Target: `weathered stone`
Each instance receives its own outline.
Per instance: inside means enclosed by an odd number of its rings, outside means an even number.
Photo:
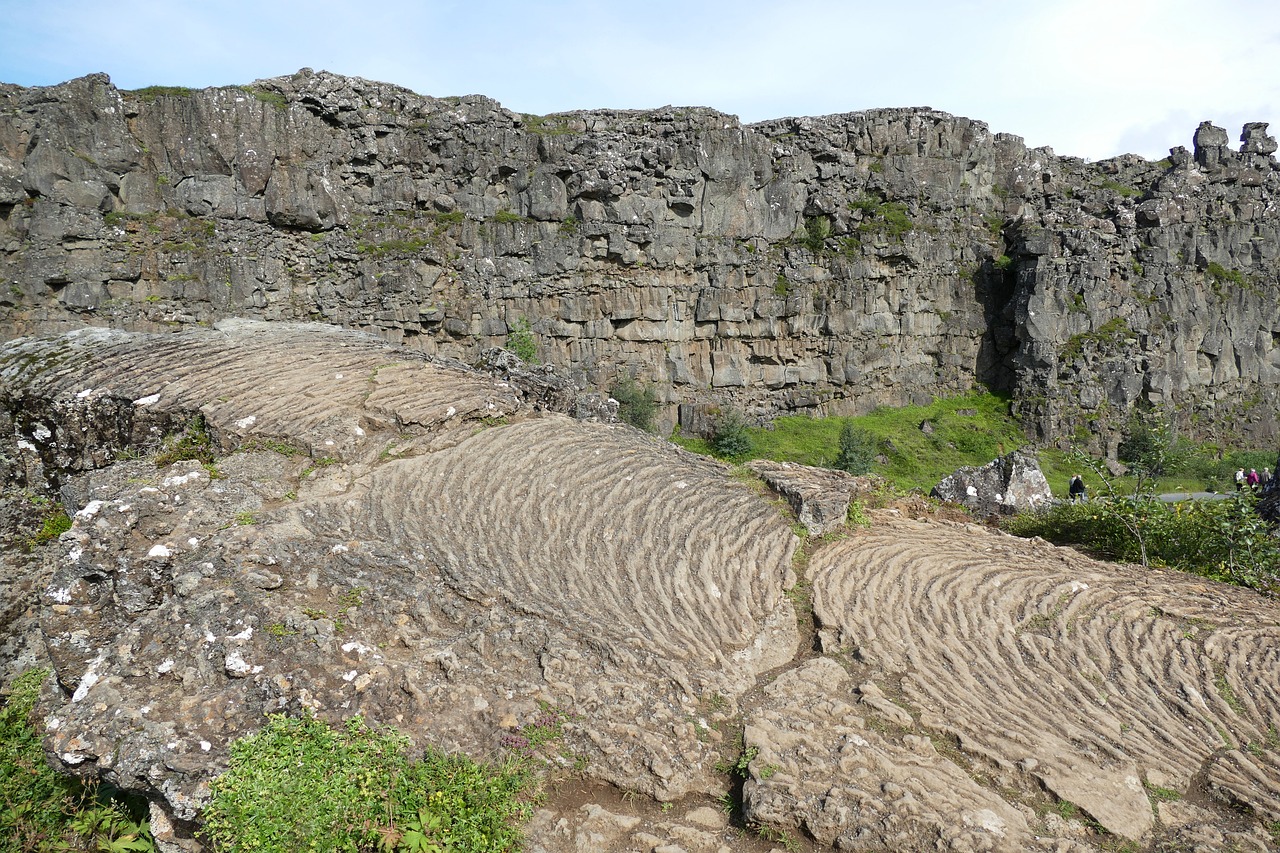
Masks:
[[[748,468],[762,478],[769,487],[786,498],[798,520],[812,536],[820,536],[843,526],[847,518],[850,504],[853,499],[872,495],[883,482],[880,478],[872,476],[856,476],[843,471],[768,460],[752,460],[747,463]]]
[[[931,490],[930,495],[940,500],[960,504],[980,515],[1011,514],[1044,506],[1052,500],[1051,491],[1034,454],[1020,451],[1015,451],[978,468],[968,467],[960,469],[945,478]]]

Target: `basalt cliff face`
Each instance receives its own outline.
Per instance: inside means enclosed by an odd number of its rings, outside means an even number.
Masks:
[[[528,328],[541,359],[566,370],[583,387],[606,388],[621,375],[656,384],[670,424],[696,427],[707,406],[734,405],[761,419],[782,412],[852,413],[985,385],[1011,393],[1032,438],[1111,450],[1129,407],[1147,403],[1168,409],[1187,433],[1261,442],[1275,438],[1280,366],[1280,170],[1264,123],[1246,125],[1237,151],[1225,131],[1206,122],[1195,132],[1194,151],[1178,148],[1158,164],[1131,155],[1093,164],[1035,148],[975,121],[927,109],[893,109],[742,125],[733,117],[703,108],[518,115],[483,97],[436,99],[393,86],[305,70],[245,87],[123,92],[99,74],[47,88],[0,87],[0,331],[5,338],[90,325],[151,332],[238,316],[269,320],[321,320],[464,361]]]

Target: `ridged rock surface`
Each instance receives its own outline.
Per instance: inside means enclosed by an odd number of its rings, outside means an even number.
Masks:
[[[489,758],[532,748],[560,775],[530,829],[529,850],[759,850],[762,839],[736,838],[721,809],[740,769],[744,817],[813,849],[1096,850],[1123,839],[1212,850],[1266,850],[1266,825],[1280,819],[1280,607],[1250,592],[1181,576],[1096,563],[1072,551],[964,525],[910,521],[883,510],[870,529],[837,530],[801,549],[784,508],[747,477],[625,426],[582,422],[535,408],[514,384],[338,328],[238,322],[211,329],[152,335],[92,330],[0,347],[0,408],[9,425],[0,447],[8,483],[56,490],[74,513],[74,527],[42,551],[43,568],[2,552],[5,617],[27,641],[22,663],[52,663],[58,683],[45,694],[46,746],[65,768],[147,794],[178,839],[191,834],[232,739],[257,730],[265,713],[312,711],[335,723],[354,715],[402,729],[414,742]],[[198,414],[222,450],[214,464],[137,459]],[[550,719],[563,736],[539,748],[522,734]],[[33,606],[41,639],[32,638],[23,607]]]
[[[1229,806],[1273,821],[1280,817],[1280,665],[1280,610],[1251,593],[1169,573],[1095,563],[1073,551],[965,525],[898,521],[822,549],[809,565],[824,657],[786,674],[767,689],[780,703],[747,718],[747,743],[759,748],[747,794],[748,810],[764,822],[798,818],[812,835],[845,849],[878,844],[893,849],[1041,849],[1046,793],[1072,803],[1112,834],[1137,841],[1157,828],[1159,793],[1178,800],[1180,817],[1162,816],[1160,828],[1188,838],[1211,836]]]
[[[1280,381],[1280,171],[1265,123],[1246,124],[1235,147],[1225,130],[1204,122],[1191,143],[1155,164],[1130,155],[1094,164],[1032,148],[975,120],[928,109],[892,109],[749,124],[705,107],[520,116],[483,97],[432,98],[390,85],[306,70],[243,87],[120,92],[101,74],[38,90],[0,85],[0,338],[93,325],[152,331],[239,315],[271,320],[323,320],[468,361],[528,326],[541,358],[604,390],[621,376],[655,384],[667,423],[694,430],[708,407],[735,405],[762,419],[788,410],[844,414],[987,386],[1012,393],[1032,438],[1113,452],[1131,405],[1164,407],[1189,437],[1259,443],[1275,438]]]

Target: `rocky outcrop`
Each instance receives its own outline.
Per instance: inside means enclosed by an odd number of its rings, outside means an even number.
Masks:
[[[295,75],[218,89],[118,91],[102,74],[43,89],[0,88],[0,336],[96,325],[150,332],[238,315],[270,320],[321,319],[470,363],[529,324],[540,359],[569,371],[581,389],[606,389],[620,376],[654,384],[671,420],[702,405],[734,405],[761,419],[781,412],[854,413],[986,385],[1009,392],[1032,437],[1112,451],[1130,405],[1166,407],[1186,435],[1262,442],[1276,437],[1280,355],[1276,144],[1262,123],[1247,124],[1237,151],[1222,128],[1202,124],[1193,146],[1155,164],[1130,155],[1095,164],[1057,156],[975,121],[928,109],[896,109],[741,125],[734,117],[701,108],[518,115],[483,97],[433,99],[393,86],[303,69]]]
[[[872,527],[810,543],[802,555],[788,515],[725,467],[622,425],[580,422],[543,409],[515,383],[334,327],[240,322],[164,335],[88,330],[0,346],[0,411],[18,426],[0,444],[11,475],[61,495],[74,522],[35,568],[39,640],[18,652],[55,668],[44,701],[46,744],[60,766],[147,795],[172,844],[190,838],[233,738],[256,730],[266,712],[313,713],[334,723],[354,715],[402,730],[413,742],[495,758],[519,744],[521,729],[551,713],[563,735],[545,757],[556,772],[580,774],[586,795],[555,791],[531,825],[529,850],[768,849],[747,838],[735,843],[716,800],[734,802],[733,772],[743,774],[740,807],[748,820],[827,849],[1090,850],[1116,843],[1095,828],[1144,844],[1263,850],[1280,810],[1280,755],[1275,750],[1280,609],[1252,592],[1194,578],[1093,562],[1076,552],[967,525],[913,522],[887,510]],[[137,453],[158,443],[151,427],[180,429],[198,416],[219,458],[162,465]],[[772,483],[799,482],[803,471],[763,469]],[[6,549],[0,569],[19,571]]]
[[[797,520],[811,536],[821,536],[845,526],[852,501],[868,498],[883,490],[884,480],[874,476],[856,476],[839,470],[766,460],[752,460],[746,463],[746,467],[761,478],[769,488],[781,495],[788,503]]]
[[[930,491],[930,496],[946,502],[960,504],[981,517],[1001,514],[1010,515],[1047,506],[1053,499],[1050,488],[1034,454],[1016,450],[981,467],[965,467],[944,478]]]

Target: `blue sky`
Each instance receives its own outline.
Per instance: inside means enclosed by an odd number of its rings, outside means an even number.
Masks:
[[[486,94],[514,111],[536,113],[603,107],[709,106],[751,121],[794,115],[817,115],[891,106],[927,106],[985,121],[992,130],[1020,134],[1031,146],[1051,145],[1057,153],[1100,159],[1127,151],[1162,158],[1172,145],[1187,145],[1198,122],[1212,119],[1236,140],[1245,121],[1270,121],[1272,134],[1280,137],[1280,3],[1275,0],[919,0],[912,2],[805,0],[694,0],[627,3],[586,0],[440,0],[191,2],[176,0],[0,0],[0,82],[46,86],[92,72],[105,71],[120,88],[242,84],[308,67],[394,83],[431,96]]]

